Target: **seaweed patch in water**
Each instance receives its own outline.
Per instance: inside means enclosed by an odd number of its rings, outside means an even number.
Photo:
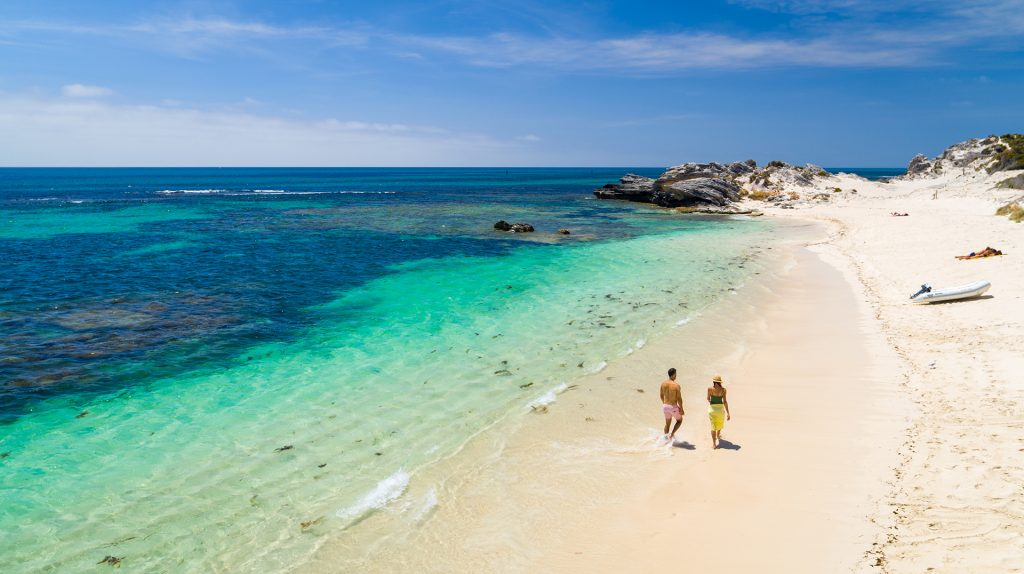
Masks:
[[[119,557],[110,555],[106,555],[101,561],[97,562],[97,564],[107,564],[113,567],[120,568],[121,563],[124,557]]]

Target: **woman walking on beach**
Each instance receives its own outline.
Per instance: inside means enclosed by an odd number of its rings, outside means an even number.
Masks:
[[[727,397],[727,392],[722,383],[722,379],[720,375],[715,375],[712,381],[714,386],[707,388],[707,399],[709,403],[709,417],[712,428],[711,433],[713,449],[717,449],[719,444],[720,435],[726,421],[731,419]]]

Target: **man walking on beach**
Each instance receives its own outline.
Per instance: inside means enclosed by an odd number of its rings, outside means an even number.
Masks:
[[[675,382],[676,376],[676,369],[671,367],[668,371],[669,378],[662,383],[660,389],[660,395],[663,405],[663,412],[665,420],[664,432],[667,440],[672,441],[681,424],[684,413],[681,395],[681,390],[679,384]],[[675,424],[669,435],[669,430],[672,419],[675,419]]]

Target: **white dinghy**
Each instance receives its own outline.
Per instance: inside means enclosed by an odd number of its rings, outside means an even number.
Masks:
[[[978,281],[969,284],[953,287],[935,290],[925,283],[920,290],[910,297],[911,302],[922,304],[956,300],[977,297],[983,294],[991,287],[991,283],[987,281]]]

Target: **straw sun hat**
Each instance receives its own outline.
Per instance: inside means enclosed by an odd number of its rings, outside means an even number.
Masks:
[[[722,384],[723,382],[722,377],[719,375],[715,375],[712,380],[715,384],[716,383]]]

